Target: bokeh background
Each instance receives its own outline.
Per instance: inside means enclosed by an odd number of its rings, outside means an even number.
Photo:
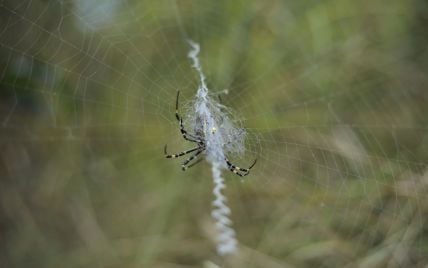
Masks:
[[[423,0],[361,1],[225,1],[38,0],[22,1],[4,0],[0,2],[0,260],[2,267],[425,267],[428,263],[428,139],[428,76],[428,4]],[[215,252],[215,233],[211,218],[212,180],[208,163],[202,163],[183,173],[179,161],[163,159],[163,147],[167,142],[170,151],[180,151],[193,145],[182,141],[174,115],[176,90],[182,91],[181,110],[184,116],[192,113],[191,103],[199,83],[188,57],[187,37],[201,44],[200,58],[212,93],[230,92],[221,96],[223,104],[233,109],[235,116],[248,131],[247,150],[244,155],[229,156],[238,164],[244,166],[257,156],[258,162],[249,176],[242,180],[225,170],[226,192],[241,249],[237,255],[221,258]]]

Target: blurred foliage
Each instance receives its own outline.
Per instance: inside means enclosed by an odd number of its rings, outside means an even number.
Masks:
[[[225,1],[118,1],[19,1],[5,0],[0,3],[0,205],[0,263],[5,267],[215,267],[367,267],[425,267],[428,263],[428,187],[427,98],[428,36],[427,32],[428,4],[423,0],[403,1]],[[241,249],[237,256],[222,259],[215,255],[215,237],[210,217],[212,183],[207,163],[181,173],[178,163],[164,160],[162,148],[166,142],[177,151],[188,146],[180,138],[174,115],[175,91],[182,89],[184,106],[188,104],[197,87],[197,78],[187,58],[186,37],[201,43],[201,60],[212,91],[230,90],[230,94],[222,98],[224,104],[233,108],[249,131],[248,154],[238,160],[244,163],[258,155],[259,162],[250,176],[243,181],[227,173],[227,194]]]

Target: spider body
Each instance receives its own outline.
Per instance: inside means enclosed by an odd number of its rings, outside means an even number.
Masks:
[[[196,126],[197,126],[194,130],[194,134],[190,133],[184,128],[183,124],[183,120],[178,111],[179,96],[180,92],[177,91],[175,116],[179,124],[181,134],[184,139],[191,142],[196,143],[196,147],[192,149],[188,150],[175,154],[168,154],[167,149],[167,144],[164,148],[164,153],[166,158],[175,158],[190,154],[192,155],[182,163],[182,170],[184,171],[189,168],[195,165],[201,161],[200,154],[206,150],[206,142],[205,133],[203,132],[204,126],[204,122],[202,118],[198,117],[196,119]],[[257,159],[256,158],[249,168],[241,168],[233,164],[225,156],[224,160],[229,170],[235,174],[241,177],[248,175],[251,169],[256,163]],[[213,134],[218,130],[214,127],[212,127],[211,132]]]

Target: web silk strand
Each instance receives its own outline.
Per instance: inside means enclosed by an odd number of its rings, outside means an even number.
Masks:
[[[196,94],[195,111],[198,118],[203,121],[203,131],[206,141],[207,160],[211,163],[214,186],[213,191],[214,196],[212,216],[214,220],[217,231],[217,251],[219,255],[236,254],[238,244],[235,233],[232,227],[232,222],[230,218],[231,211],[226,202],[227,200],[222,191],[226,187],[221,173],[224,166],[225,152],[224,154],[223,146],[225,143],[220,131],[215,131],[219,128],[216,120],[216,116],[219,112],[218,107],[214,101],[209,98],[208,93],[208,89],[198,56],[200,49],[199,44],[189,39],[188,42],[192,48],[188,54],[193,63],[192,67],[196,69],[199,77],[199,83],[198,90]]]

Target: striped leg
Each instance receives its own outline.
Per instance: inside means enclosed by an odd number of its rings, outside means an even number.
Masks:
[[[164,149],[164,153],[166,158],[176,158],[187,154],[201,149],[201,147],[197,147],[186,151],[181,152],[177,154],[168,154],[167,151],[167,145],[165,145]]]
[[[257,160],[256,158],[254,161],[249,168],[245,169],[246,168],[241,168],[233,164],[226,158],[225,159],[225,160],[230,171],[241,177],[248,175],[252,167],[256,164]]]
[[[202,143],[202,140],[194,135],[191,134],[187,132],[184,128],[182,118],[179,118],[180,127],[180,131],[184,139],[188,140],[189,141],[198,143]],[[176,114],[177,116],[179,115],[177,114]]]
[[[190,167],[196,164],[198,161],[194,163],[189,166],[186,165],[194,159],[198,157],[198,155],[202,153],[205,149],[206,148],[201,148],[201,149],[191,156],[185,161],[182,164],[182,170],[184,171]]]
[[[184,139],[188,140],[188,141],[200,143],[202,142],[200,138],[196,137],[196,136],[189,133],[184,129],[183,121],[178,112],[178,103],[180,91],[177,91],[176,104],[176,108],[175,115],[180,127],[180,131]]]
[[[187,170],[188,169],[194,166],[199,163],[204,159],[202,158],[198,158],[198,159],[189,165],[187,166]]]

